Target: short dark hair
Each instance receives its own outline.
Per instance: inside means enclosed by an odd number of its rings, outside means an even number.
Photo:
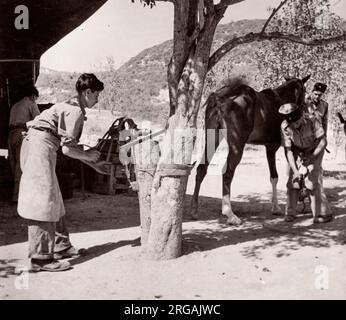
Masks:
[[[76,89],[78,93],[80,93],[85,90],[90,89],[91,89],[92,92],[97,91],[101,91],[104,89],[104,85],[94,74],[90,73],[83,73],[78,79],[76,83]]]
[[[24,86],[22,90],[22,93],[23,97],[39,96],[39,92],[37,88],[34,85],[30,84],[25,86]]]

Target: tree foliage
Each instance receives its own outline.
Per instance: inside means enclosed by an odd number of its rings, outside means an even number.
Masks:
[[[308,74],[312,75],[312,81],[309,82],[308,89],[310,90],[314,82],[324,82],[328,85],[328,89],[326,97],[331,106],[330,115],[331,126],[335,129],[339,126],[336,116],[336,112],[340,111],[344,97],[346,86],[346,63],[345,52],[346,46],[345,41],[326,44],[311,47],[297,43],[289,42],[285,40],[275,40],[271,41],[267,41],[260,46],[256,54],[258,58],[261,73],[266,75],[263,85],[265,87],[270,87],[281,83],[284,76],[290,76],[301,77]],[[343,21],[331,11],[331,5],[329,0],[309,0],[299,1],[289,0],[286,4],[273,18],[267,28],[272,32],[281,32],[295,34],[304,39],[308,40],[323,39],[336,36],[343,33]]]
[[[143,3],[144,6],[150,6],[148,7],[153,8],[155,5],[155,1],[153,0],[140,0],[140,3]],[[132,3],[136,2],[134,1],[136,0],[131,0]]]

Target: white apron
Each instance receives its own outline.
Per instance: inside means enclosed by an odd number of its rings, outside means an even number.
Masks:
[[[57,222],[61,217],[65,215],[65,209],[55,170],[56,170],[56,163],[57,153],[60,143],[59,139],[47,132],[30,129],[23,141],[20,158],[22,174],[19,190],[18,205],[18,214],[24,218],[38,221],[53,222]]]

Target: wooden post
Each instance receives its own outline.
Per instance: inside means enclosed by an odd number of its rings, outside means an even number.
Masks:
[[[134,155],[134,159],[136,159],[135,166],[136,176],[138,184],[139,189],[138,194],[140,210],[141,232],[141,243],[143,251],[145,251],[150,229],[151,223],[151,196],[153,180],[160,155],[160,151],[158,143],[152,140],[147,140],[144,142],[136,145],[132,147]]]

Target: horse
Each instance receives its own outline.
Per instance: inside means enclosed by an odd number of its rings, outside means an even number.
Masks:
[[[222,214],[227,216],[227,224],[238,225],[242,222],[234,213],[231,206],[231,184],[237,166],[241,160],[245,144],[265,145],[266,151],[266,156],[269,167],[272,190],[272,206],[271,210],[274,215],[282,212],[278,204],[277,191],[278,176],[275,155],[281,144],[281,137],[280,128],[283,118],[278,112],[279,107],[285,103],[295,103],[302,107],[304,102],[305,92],[305,83],[310,77],[310,75],[302,79],[296,78],[285,78],[285,82],[274,89],[266,89],[259,92],[247,85],[239,78],[232,79],[229,83],[210,95],[206,101],[205,122],[205,140],[204,161],[198,164],[194,191],[190,206],[191,217],[197,219],[198,205],[198,197],[201,184],[206,174],[209,163],[208,158],[213,154],[207,153],[207,138],[209,129],[213,129],[215,133],[215,141],[212,152],[216,150],[220,142],[220,131],[226,139],[229,148],[225,171],[223,175],[222,208]]]

